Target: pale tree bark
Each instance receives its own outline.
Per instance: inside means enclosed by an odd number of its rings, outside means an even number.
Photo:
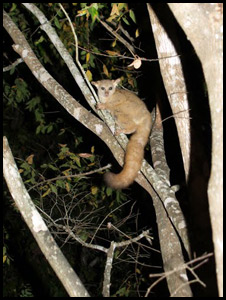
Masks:
[[[223,12],[223,3],[170,3],[168,4],[176,18],[194,47],[201,61],[207,85],[211,115],[212,127],[212,158],[211,175],[208,188],[210,217],[211,217],[215,255],[217,269],[216,269],[218,281],[219,296],[223,296],[223,20],[222,16]]]
[[[222,23],[223,3],[168,3],[169,6],[188,38],[194,47],[202,65],[208,91],[212,125],[212,158],[211,175],[208,188],[210,217],[211,218],[216,264],[217,268],[216,270],[218,282],[219,296],[223,296],[223,25]]]
[[[190,154],[191,136],[189,114],[189,109],[187,96],[187,92],[183,74],[181,62],[175,46],[172,41],[167,34],[164,28],[159,21],[155,13],[150,4],[148,4],[148,10],[156,46],[156,50],[159,58],[165,58],[159,60],[160,70],[161,68],[161,74],[169,101],[174,117],[177,129],[184,166],[185,173],[186,179],[188,179],[190,162]]]

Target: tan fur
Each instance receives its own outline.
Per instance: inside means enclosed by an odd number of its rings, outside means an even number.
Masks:
[[[97,106],[98,109],[105,109],[111,112],[111,114],[116,118],[116,124],[120,127],[116,129],[116,134],[122,133],[129,134],[133,133],[128,143],[125,156],[125,161],[123,169],[118,175],[110,172],[106,173],[104,178],[108,186],[109,186],[115,189],[120,189],[128,187],[135,179],[139,170],[140,170],[144,154],[144,148],[148,140],[152,124],[152,120],[150,112],[147,109],[145,104],[133,93],[129,91],[118,89],[116,85],[120,82],[120,79],[115,80],[102,80],[91,83],[96,86],[98,90],[98,95],[101,102]]]

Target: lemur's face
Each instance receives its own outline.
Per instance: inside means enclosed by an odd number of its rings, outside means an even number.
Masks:
[[[107,98],[111,97],[114,93],[117,86],[120,80],[121,79],[116,79],[118,80],[102,80],[94,82],[91,83],[96,86],[98,90],[98,95],[100,99],[102,102],[106,102],[107,100]]]

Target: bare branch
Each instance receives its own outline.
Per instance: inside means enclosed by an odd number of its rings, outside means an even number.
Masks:
[[[183,283],[179,286],[177,288],[171,295],[171,297],[175,297],[175,296],[179,291],[181,289],[188,285],[190,285],[193,283],[199,283],[203,286],[205,287],[206,285],[202,282],[194,271],[196,269],[202,265],[203,264],[207,262],[209,257],[213,256],[213,253],[208,253],[210,254],[203,255],[195,259],[191,260],[185,264],[181,266],[176,268],[173,270],[162,273],[152,274],[149,275],[150,278],[159,277],[161,277],[155,281],[147,290],[145,297],[147,297],[152,289],[161,281],[163,280],[174,273],[179,272],[177,271],[182,270],[185,268],[193,274],[194,278],[193,280],[187,281]],[[202,262],[196,266],[190,267],[189,265],[197,262],[199,261],[202,260]]]
[[[15,62],[8,66],[3,68],[3,72],[9,71],[10,70],[14,68],[18,65],[23,62],[23,59],[22,58],[18,58]]]

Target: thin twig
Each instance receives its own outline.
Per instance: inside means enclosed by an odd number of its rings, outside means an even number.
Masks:
[[[184,118],[185,119],[186,118],[187,120],[187,117],[176,117],[176,115],[184,112],[190,111],[192,109],[184,109],[186,110],[182,110],[177,112],[170,116],[165,118],[165,119],[162,120],[162,123],[167,120],[171,118]],[[192,119],[190,116],[189,119]]]
[[[117,57],[121,59],[125,59],[134,60],[134,57],[130,57],[125,55],[120,54],[114,55],[107,54],[96,52],[86,48],[79,46],[77,47],[85,51],[96,55],[110,57]],[[181,56],[179,55],[172,55],[174,56],[169,56],[156,58],[150,59],[151,58],[140,57],[138,58],[142,61],[152,62],[155,61],[159,61],[159,60],[171,58],[177,56]]]
[[[157,285],[162,280],[176,272],[181,271],[185,269],[189,270],[193,275],[195,279],[188,281],[180,285],[171,295],[171,297],[177,293],[178,291],[179,290],[188,284],[198,282],[203,286],[205,287],[206,286],[204,282],[202,282],[194,271],[194,269],[195,269],[208,261],[208,258],[213,255],[213,253],[209,253],[207,254],[202,256],[194,259],[168,272],[164,272],[156,274],[149,274],[149,278],[157,277],[161,277],[155,281],[147,290],[145,297],[147,297],[153,287]],[[189,265],[199,261],[202,260],[204,260],[196,266],[192,267],[189,266]]]
[[[90,90],[96,101],[98,101],[98,98],[95,92],[95,91],[90,83],[82,66],[79,60],[78,51],[78,41],[77,36],[75,32],[74,27],[67,13],[61,4],[59,2],[59,5],[63,11],[66,17],[67,18],[71,28],[72,32],[74,36],[75,42],[75,47],[76,55],[75,59],[78,66],[82,75],[83,75],[85,81]]]
[[[136,57],[135,50],[133,46],[131,45],[123,38],[115,31],[105,22],[103,21],[99,18],[98,19],[103,26],[113,35],[122,43],[126,46],[126,48],[130,51],[134,58]]]
[[[20,58],[15,61],[15,62],[8,66],[3,68],[3,72],[9,71],[10,70],[15,67],[19,64],[25,61],[21,58]]]
[[[28,192],[32,189],[33,189],[40,185],[54,181],[62,179],[74,178],[78,177],[82,177],[96,173],[97,173],[106,169],[110,168],[111,166],[111,164],[109,164],[101,168],[91,171],[83,173],[75,174],[70,175],[60,176],[53,178],[45,180],[41,181],[43,182],[38,183],[30,188],[29,190],[28,188]]]

